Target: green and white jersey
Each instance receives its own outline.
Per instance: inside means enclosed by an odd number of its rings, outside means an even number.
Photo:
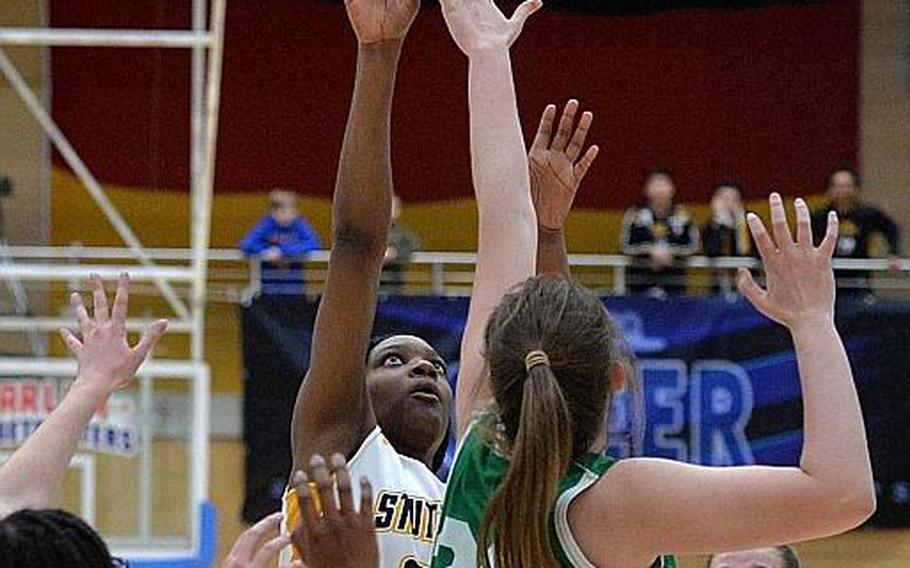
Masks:
[[[442,514],[442,522],[433,551],[432,568],[477,568],[477,540],[486,510],[498,486],[507,474],[510,465],[507,459],[487,442],[483,426],[478,427],[476,421],[468,429],[457,452],[448,482]],[[560,565],[565,568],[596,568],[585,556],[571,533],[568,521],[568,509],[573,500],[602,477],[617,460],[597,454],[590,454],[580,461],[573,461],[567,474],[560,484],[550,527],[551,547]],[[677,568],[674,558],[669,556],[656,559],[651,568]]]

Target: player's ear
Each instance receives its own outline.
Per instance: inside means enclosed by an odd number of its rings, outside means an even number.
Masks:
[[[609,374],[610,391],[614,393],[622,390],[625,386],[627,377],[627,373],[632,370],[622,361],[616,361],[612,363]]]

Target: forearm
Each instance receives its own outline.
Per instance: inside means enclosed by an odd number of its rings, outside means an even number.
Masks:
[[[499,220],[507,219],[511,222],[534,223],[531,227],[536,229],[536,219],[530,195],[530,176],[527,160],[527,154],[522,135],[509,53],[506,47],[482,51],[471,58],[469,73],[469,101],[470,111],[472,170],[481,223],[484,217],[493,217]]]
[[[79,442],[97,407],[106,400],[107,394],[77,380],[58,407],[26,441],[0,469],[0,516],[25,508],[46,508],[52,505],[72,457],[76,451]]]
[[[386,243],[390,219],[392,180],[390,129],[393,93],[401,45],[401,41],[388,41],[367,45],[361,45],[358,52],[357,71],[353,97],[339,164],[333,206],[334,238],[353,240],[359,245],[375,248],[379,263]]]
[[[537,243],[537,223],[530,192],[530,175],[516,107],[516,100],[508,51],[504,48],[473,55],[471,59],[469,74],[469,103],[471,115],[471,148],[474,183],[479,215],[478,250],[473,290],[461,352],[461,368],[456,396],[458,429],[463,432],[474,409],[485,406],[491,397],[489,386],[483,379],[485,372],[481,347],[487,319],[508,290],[535,274]]]
[[[802,385],[804,409],[804,444],[800,466],[805,473],[828,485],[836,492],[842,494],[855,494],[872,490],[873,479],[862,414],[849,362],[840,337],[830,317],[798,323],[792,330]]]
[[[568,258],[564,232],[561,230],[556,231],[539,228],[538,233],[537,266],[537,274],[553,274],[569,278],[571,278],[571,270]]]

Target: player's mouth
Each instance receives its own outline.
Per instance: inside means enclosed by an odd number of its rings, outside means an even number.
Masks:
[[[427,404],[437,405],[441,404],[441,400],[438,388],[435,383],[435,381],[420,381],[412,390],[410,394],[411,397]]]

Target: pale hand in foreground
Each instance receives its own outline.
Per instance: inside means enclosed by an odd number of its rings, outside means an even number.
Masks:
[[[129,384],[141,364],[166,330],[167,320],[158,320],[149,327],[135,347],[130,347],[127,340],[126,318],[128,309],[129,285],[129,275],[123,274],[120,278],[113,306],[111,310],[99,275],[92,275],[90,280],[93,296],[93,316],[89,316],[80,294],[72,293],[70,301],[77,318],[81,340],[68,330],[62,328],[61,335],[68,348],[77,357],[78,365],[76,385],[98,389],[106,395]]]
[[[761,288],[755,281],[748,269],[739,269],[739,289],[760,312],[777,322],[790,328],[801,322],[834,321],[835,283],[831,262],[838,235],[838,220],[835,212],[829,214],[826,236],[818,248],[813,246],[810,213],[804,200],[796,199],[795,204],[797,225],[795,241],[788,224],[785,210],[780,194],[772,193],[769,199],[771,210],[773,237],[767,231],[762,221],[752,212],[747,215],[748,223],[763,263],[766,276],[766,289]]]
[[[506,18],[496,5],[493,0],[441,0],[444,18],[452,37],[461,50],[469,57],[479,52],[493,48],[509,48],[519,36],[528,17],[544,5],[541,0],[527,0],[518,6],[511,18]]]
[[[542,115],[539,127],[529,154],[529,168],[531,176],[531,192],[540,228],[556,232],[563,228],[579,187],[598,154],[599,148],[592,145],[582,156],[582,152],[593,118],[592,112],[584,112],[576,127],[575,120],[579,102],[573,99],[567,103],[555,135],[553,129],[556,112],[556,105],[548,105]]]
[[[275,513],[261,520],[243,533],[238,538],[228,555],[222,563],[221,568],[268,568],[274,565],[274,560],[282,550],[290,544],[290,536],[278,536],[279,528],[283,517],[282,513]],[[301,562],[292,562],[279,566],[279,568],[305,568]]]

